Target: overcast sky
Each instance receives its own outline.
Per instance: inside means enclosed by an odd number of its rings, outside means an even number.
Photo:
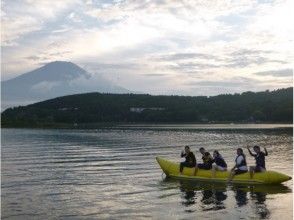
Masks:
[[[1,16],[2,20],[2,80],[6,80],[55,60],[62,60],[74,62],[94,74],[102,74],[106,78],[130,90],[159,94],[212,95],[223,93],[231,93],[247,91],[256,91],[293,86],[294,36],[294,0],[237,0],[233,1],[219,0],[177,0],[173,1],[163,0],[152,1],[136,0],[125,1],[83,0],[2,0]]]

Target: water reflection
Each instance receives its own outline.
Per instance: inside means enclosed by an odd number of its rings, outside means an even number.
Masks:
[[[252,186],[235,184],[233,185],[229,185],[222,183],[216,183],[194,182],[180,180],[176,180],[167,178],[163,180],[163,183],[168,183],[169,188],[170,187],[178,185],[180,191],[181,205],[190,209],[185,209],[185,212],[206,211],[213,211],[229,209],[228,205],[234,197],[235,203],[235,207],[242,210],[248,209],[252,209],[252,212],[260,219],[270,218],[269,217],[271,213],[267,206],[266,199],[267,201],[267,195],[274,194],[278,194],[291,193],[291,189],[284,185],[262,185]],[[227,198],[229,202],[226,202]]]
[[[161,130],[102,130],[50,130],[28,129],[2,129],[1,168],[1,181],[2,217],[9,219],[110,219],[152,219],[206,219],[210,218],[219,219],[292,219],[292,193],[288,187],[267,187],[229,186],[222,184],[180,182],[176,180],[167,180],[161,181],[161,170],[155,160],[155,156],[162,156],[176,161],[179,157],[178,153],[185,144],[193,146],[193,151],[203,147],[210,151],[214,149],[219,149],[225,158],[231,158],[236,147],[241,146],[248,142],[267,147],[270,154],[266,164],[269,168],[275,170],[280,170],[286,174],[292,175],[292,163],[293,141],[292,128],[287,130],[221,130],[180,129],[174,130],[169,129]],[[285,183],[292,189],[292,180]],[[254,158],[248,158],[248,163],[254,163]]]
[[[233,187],[233,188],[235,192],[235,196],[237,203],[239,207],[246,205],[250,199],[252,202],[252,208],[257,215],[260,219],[264,219],[269,217],[270,213],[269,209],[267,207],[266,200],[267,194],[274,193],[272,192],[279,193],[283,193],[291,191],[289,188],[282,185],[277,185],[279,186],[253,186],[247,187],[237,186]],[[248,200],[247,195],[249,191],[250,198],[249,198]]]
[[[255,202],[256,208],[256,214],[262,219],[268,218],[270,214],[270,212],[265,202],[266,200],[266,195],[268,194],[261,192],[251,192],[250,195],[251,199]]]
[[[264,219],[269,218],[269,217],[271,213],[267,206],[266,201],[268,195],[273,194],[290,193],[291,189],[289,187],[282,185],[277,185],[271,186],[265,185],[261,185],[259,186],[253,186],[246,188],[242,189],[249,191],[250,197],[253,203],[253,207],[255,211],[255,212],[259,217],[260,219]]]
[[[185,206],[190,206],[196,203],[196,197],[199,196],[200,205],[202,209],[202,210],[206,211],[211,210],[216,210],[225,209],[225,205],[224,205],[223,201],[225,201],[227,197],[226,192],[226,185],[222,184],[217,184],[219,185],[214,184],[206,185],[197,183],[197,184],[184,181],[180,181],[180,190],[182,193],[182,197],[183,199],[181,203]]]
[[[242,188],[240,187],[236,187],[234,191],[235,193],[235,197],[237,206],[240,207],[246,205],[248,201],[247,196],[247,192],[242,190]]]
[[[182,204],[185,206],[189,206],[195,204],[196,196],[196,194],[194,190],[192,189],[186,189],[181,186],[180,189],[181,190],[183,199]]]
[[[203,197],[201,201],[203,204],[203,208],[201,208],[205,211],[212,210],[218,210],[225,209],[225,205],[224,205],[223,201],[226,200],[227,196],[225,193],[225,192],[217,190],[213,191],[214,190],[204,190],[202,191]]]

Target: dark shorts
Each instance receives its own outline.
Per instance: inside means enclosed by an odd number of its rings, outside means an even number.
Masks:
[[[234,173],[235,171],[235,175],[242,174],[247,172],[247,170],[243,170],[235,169]]]
[[[180,171],[182,172],[184,167],[190,167],[188,168],[196,167],[192,164],[187,162],[181,162],[180,165]]]
[[[258,166],[257,166],[254,168],[254,172],[264,172],[266,169],[262,167]]]
[[[209,170],[212,169],[212,166],[208,164],[200,163],[202,164],[197,164],[198,168],[201,169]]]

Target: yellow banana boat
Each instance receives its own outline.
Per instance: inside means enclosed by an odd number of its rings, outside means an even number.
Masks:
[[[156,157],[156,159],[166,176],[179,179],[183,179],[199,181],[224,182],[226,182],[229,175],[229,171],[216,171],[215,177],[212,177],[212,173],[211,170],[206,170],[198,169],[197,175],[194,175],[195,168],[189,168],[185,167],[182,176],[179,172],[179,163],[172,162],[168,160],[164,159],[160,157]],[[277,184],[293,179],[289,176],[275,171],[267,171],[265,172],[255,173],[251,180],[249,172],[242,174],[237,175],[233,177],[232,183],[253,184]]]

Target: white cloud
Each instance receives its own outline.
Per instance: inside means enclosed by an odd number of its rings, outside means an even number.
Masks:
[[[227,81],[241,77],[259,81],[262,76],[254,74],[272,69],[276,70],[293,68],[294,55],[293,50],[293,15],[291,11],[294,2],[290,0],[278,0],[267,3],[261,3],[257,0],[247,1],[220,0],[206,1],[199,0],[167,1],[114,1],[114,3],[102,3],[98,1],[34,1],[28,0],[21,4],[21,11],[16,4],[5,2],[3,21],[3,29],[2,42],[11,49],[4,50],[3,60],[5,65],[3,73],[21,73],[38,66],[42,63],[57,60],[68,60],[81,65],[85,63],[126,64],[123,68],[94,70],[95,64],[89,66],[95,72],[102,72],[107,78],[120,84],[132,90],[142,90],[150,92],[178,91],[184,89],[188,92],[194,93],[186,86],[190,80],[209,81],[212,76],[214,80]],[[163,57],[181,54],[203,54],[202,58],[198,56],[184,57],[186,59],[157,59]],[[17,45],[25,36],[36,31],[48,33],[49,35],[33,36],[21,44]],[[274,80],[277,76],[263,76],[269,88],[275,87]],[[277,79],[276,86],[287,85],[293,82]],[[240,89],[247,89],[244,81],[240,81]],[[265,88],[260,83],[260,88]]]
[[[2,18],[2,35],[1,39],[3,47],[4,46],[12,46],[16,45],[16,40],[20,38],[22,36],[33,31],[35,31],[40,30],[41,26],[41,22],[34,18],[29,16],[21,16],[23,17],[18,16],[20,17],[6,18],[7,17]]]
[[[11,46],[16,45],[19,39],[27,34],[40,30],[44,28],[45,22],[55,19],[58,14],[77,3],[77,0],[65,0],[61,1],[57,0],[44,0],[40,1],[34,0],[28,0],[24,1],[3,1],[3,11],[6,12],[1,15],[2,35],[1,41],[3,46]]]
[[[283,69],[281,70],[272,70],[260,72],[254,73],[254,74],[262,76],[267,76],[282,77],[289,77],[293,78],[293,69]]]
[[[82,20],[80,16],[76,13],[75,12],[71,12],[68,16],[68,17],[71,21],[79,23],[80,22],[82,22]]]
[[[35,85],[30,89],[35,90],[39,92],[45,93],[51,91],[53,88],[58,86],[59,84],[60,86],[60,82],[44,81],[41,82]]]

